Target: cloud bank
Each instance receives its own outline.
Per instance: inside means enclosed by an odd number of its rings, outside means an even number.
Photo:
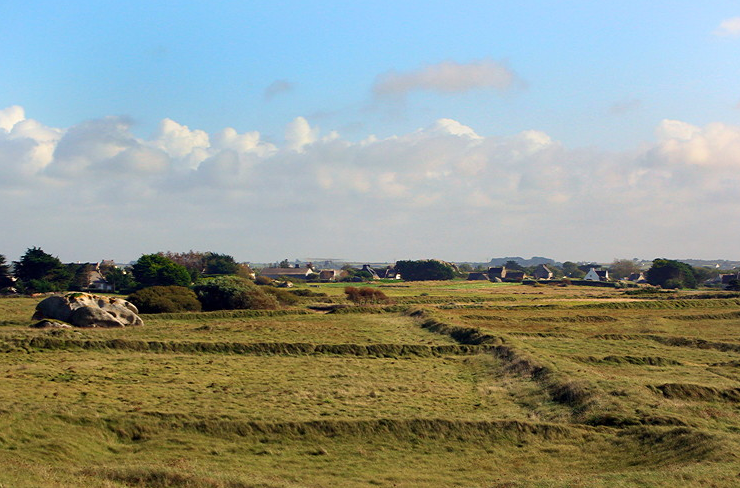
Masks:
[[[283,144],[265,142],[258,131],[241,133],[229,128],[210,134],[165,118],[151,138],[134,137],[130,119],[108,116],[59,130],[27,117],[20,106],[0,110],[0,203],[5,211],[3,253],[15,259],[29,246],[39,245],[67,260],[134,259],[142,253],[163,250],[207,249],[230,253],[243,260],[262,261],[327,254],[354,259],[389,260],[416,257],[476,260],[498,255],[544,254],[563,259],[611,259],[615,257],[695,256],[734,257],[739,232],[734,224],[740,214],[740,128],[720,123],[699,127],[682,121],[664,120],[657,128],[653,144],[619,154],[565,147],[545,133],[533,130],[507,136],[484,136],[458,121],[444,118],[415,131],[382,139],[371,136],[354,143],[333,132],[324,134],[300,116],[287,126]]]
[[[414,91],[430,91],[440,93],[458,93],[478,89],[491,89],[505,91],[523,83],[515,73],[504,64],[488,59],[467,63],[459,63],[451,60],[424,66],[416,70],[405,72],[399,72],[391,71],[378,76],[373,86],[373,94],[378,98],[402,98]]]

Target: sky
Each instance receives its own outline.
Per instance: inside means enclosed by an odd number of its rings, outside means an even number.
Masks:
[[[740,177],[740,5],[735,1],[466,1],[212,1],[81,1],[69,2],[2,0],[0,63],[0,253],[14,261],[35,245],[65,261],[134,260],[146,252],[199,250],[231,254],[240,261],[271,262],[284,259],[329,258],[374,262],[429,258],[482,262],[498,256],[546,256],[559,260],[611,262],[615,258],[739,259]]]

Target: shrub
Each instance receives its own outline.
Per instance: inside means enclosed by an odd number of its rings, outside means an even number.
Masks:
[[[277,288],[272,286],[265,286],[259,289],[273,296],[274,296],[281,305],[294,305],[300,301],[298,297],[290,291],[282,289]]]
[[[327,297],[327,294],[322,292],[314,292],[308,289],[304,288],[297,288],[299,289],[290,290],[289,293],[293,294],[300,297]]]
[[[272,279],[265,276],[257,276],[255,280],[255,284],[263,286],[268,286],[272,285],[273,281]]]
[[[348,299],[357,304],[384,303],[389,302],[389,298],[380,290],[367,287],[359,288],[349,286],[351,287],[345,287],[344,292],[347,296]]]
[[[196,294],[191,290],[187,288],[179,286],[153,286],[136,291],[128,297],[128,301],[135,305],[141,313],[159,313],[194,312],[201,311],[201,304],[198,300]]]
[[[208,311],[219,310],[246,309],[278,309],[278,300],[272,295],[266,293],[249,280],[235,276],[223,276],[204,280],[193,288],[204,309]]]

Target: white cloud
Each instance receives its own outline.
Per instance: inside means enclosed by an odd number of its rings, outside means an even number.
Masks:
[[[310,126],[306,119],[302,117],[297,117],[289,124],[286,130],[285,137],[286,142],[289,149],[300,152],[304,150],[304,146],[315,142],[318,136],[318,129],[309,127]]]
[[[732,17],[734,18],[729,18],[722,21],[719,26],[714,32],[715,35],[722,37],[740,37],[740,17]]]
[[[391,71],[378,76],[373,87],[373,94],[379,98],[403,98],[409,93],[415,91],[431,91],[441,93],[456,93],[479,89],[492,89],[503,91],[522,83],[514,72],[504,64],[488,59],[466,63],[460,63],[453,61],[445,61],[438,63],[424,66],[416,70],[405,72],[399,72]]]
[[[166,119],[157,133],[147,140],[133,136],[128,120],[111,116],[63,129],[48,128],[15,109],[1,111],[12,130],[0,129],[0,206],[14,209],[13,221],[3,232],[12,248],[0,251],[13,256],[45,239],[65,249],[47,249],[59,254],[78,249],[80,235],[114,257],[132,259],[137,253],[168,249],[209,248],[234,254],[243,259],[272,260],[289,255],[299,257],[310,249],[364,260],[434,256],[453,259],[482,259],[504,246],[526,253],[590,259],[595,247],[609,258],[614,255],[669,254],[670,249],[691,249],[684,230],[691,227],[716,256],[735,249],[723,242],[737,242],[738,231],[726,223],[740,218],[740,127],[717,123],[700,127],[682,121],[664,120],[656,130],[656,141],[648,147],[620,153],[568,148],[541,131],[525,131],[508,137],[480,136],[474,129],[452,119],[440,119],[425,128],[386,138],[369,137],[354,143],[333,132],[324,137],[301,116],[287,126],[285,143],[278,146],[263,142],[258,131],[238,133],[230,127],[212,135]],[[137,231],[135,238],[120,229],[121,222]],[[71,256],[65,259],[96,259],[100,256]]]
[[[11,131],[15,124],[25,119],[25,113],[24,109],[20,106],[16,106],[18,105],[8,107],[0,111],[0,128],[7,132]]]

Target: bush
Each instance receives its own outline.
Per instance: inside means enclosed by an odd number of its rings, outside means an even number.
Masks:
[[[206,279],[193,288],[202,305],[203,309],[207,311],[220,310],[247,309],[278,309],[278,301],[275,296],[266,293],[249,280],[235,276],[224,276]]]
[[[389,302],[389,298],[380,290],[367,287],[360,288],[354,287],[346,287],[344,291],[348,299],[357,304],[384,303]]]
[[[265,276],[257,276],[254,282],[258,285],[264,286],[268,286],[272,285],[273,281],[272,279]]]
[[[290,305],[294,305],[300,301],[298,297],[292,292],[287,290],[281,289],[271,286],[263,286],[260,290],[271,295],[275,297],[280,304],[288,306]]]
[[[128,301],[135,305],[141,313],[163,313],[194,312],[201,311],[201,304],[198,300],[196,294],[191,290],[187,288],[179,286],[154,286],[139,290],[128,297]]]

